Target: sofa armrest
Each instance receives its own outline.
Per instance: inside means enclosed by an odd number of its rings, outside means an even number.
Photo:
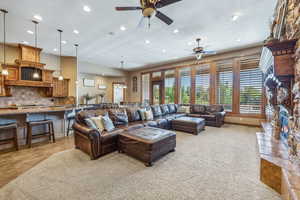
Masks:
[[[73,130],[74,128],[75,132],[77,131],[82,134],[86,136],[91,140],[93,140],[95,138],[100,137],[101,134],[96,130],[92,129],[89,128],[81,125],[77,123],[74,123],[73,126]]]

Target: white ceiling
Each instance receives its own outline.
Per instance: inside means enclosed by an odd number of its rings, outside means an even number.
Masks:
[[[141,15],[141,11],[116,12],[114,6],[139,6],[139,0],[19,0],[0,0],[0,8],[8,9],[7,22],[7,40],[11,43],[18,43],[24,40],[34,46],[34,36],[27,33],[27,30],[35,30],[31,20],[35,14],[41,15],[43,19],[39,26],[39,47],[43,48],[44,52],[58,54],[52,50],[59,47],[57,28],[63,29],[63,40],[67,40],[67,44],[63,45],[63,55],[75,56],[74,43],[80,43],[79,52],[80,60],[98,64],[102,66],[118,68],[121,60],[125,60],[125,69],[140,67],[158,62],[190,56],[191,50],[196,44],[194,40],[198,37],[204,38],[203,45],[208,45],[207,50],[222,50],[251,44],[264,40],[269,34],[269,22],[275,7],[276,1],[272,0],[184,0],[159,10],[174,20],[172,25],[168,26],[156,18],[151,20],[151,29],[145,28],[137,28]],[[83,11],[83,5],[88,5],[91,9],[90,13]],[[236,14],[240,16],[237,21],[232,21],[232,16]],[[119,30],[121,25],[127,27],[126,31]],[[75,28],[81,33],[77,35],[72,32]],[[176,34],[172,32],[176,29],[180,31]],[[144,40],[149,40],[151,44],[146,44]],[[114,35],[108,33],[113,31]],[[190,41],[193,45],[189,46]]]

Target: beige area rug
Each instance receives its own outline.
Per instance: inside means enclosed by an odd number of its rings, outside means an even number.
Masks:
[[[154,199],[169,200],[187,200],[191,199],[200,200],[275,200],[280,199],[279,195],[259,181],[259,163],[256,144],[255,133],[259,129],[240,126],[226,125],[221,128],[207,127],[203,133],[197,136],[178,132],[176,152],[171,153],[154,163],[153,167],[145,167],[143,163],[125,155],[114,152],[95,161],[91,161],[88,156],[75,149],[59,153],[52,156],[5,186],[0,191],[0,200],[104,200],[108,199],[123,200],[150,200]]]

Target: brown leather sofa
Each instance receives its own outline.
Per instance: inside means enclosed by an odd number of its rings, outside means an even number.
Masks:
[[[75,123],[73,124],[75,143],[75,147],[90,155],[91,159],[96,159],[101,156],[117,150],[118,148],[118,140],[119,134],[125,131],[139,128],[147,126],[165,129],[172,129],[172,120],[188,115],[183,113],[177,113],[178,106],[174,104],[170,104],[166,105],[157,105],[146,108],[152,110],[155,119],[148,121],[143,121],[138,110],[140,109],[137,107],[127,107],[126,111],[128,118],[128,123],[121,125],[115,125],[116,128],[112,131],[102,131],[101,133],[97,130],[90,128],[84,119],[94,116],[104,115],[109,109],[94,110],[90,110],[82,111],[77,114],[75,118]],[[209,111],[215,111],[208,117],[205,115],[209,115],[205,112],[199,112],[198,107],[191,106],[192,113],[187,116],[205,118],[207,126],[208,125],[216,126],[220,127],[223,123],[225,113],[216,111],[220,111],[220,108],[214,110],[215,106]],[[207,110],[205,107],[205,111]]]
[[[220,127],[224,124],[224,120],[226,112],[224,111],[224,107],[221,105],[212,105],[208,106],[204,105],[191,105],[190,110],[191,113],[187,115],[191,117],[204,118],[205,120],[205,124],[208,126]]]

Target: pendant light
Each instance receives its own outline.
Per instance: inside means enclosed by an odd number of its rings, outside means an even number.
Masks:
[[[78,56],[78,49],[79,45],[78,44],[74,44],[76,57],[76,83],[75,81],[76,87],[76,106],[78,106],[79,101],[79,97],[78,92],[79,88],[78,73],[78,63],[79,65]]]
[[[127,88],[126,84],[123,84],[119,86],[121,87],[119,88],[123,89],[127,89]],[[121,61],[121,69],[124,70],[124,61]]]
[[[61,72],[62,72],[61,56],[62,48],[62,32],[64,32],[60,29],[57,29],[57,30],[59,33],[59,58],[60,70],[60,74],[58,78],[58,80],[62,81],[64,79]]]
[[[3,66],[6,66],[6,15],[8,12],[7,10],[1,9],[0,10],[3,14]],[[9,75],[8,74],[8,70],[6,69],[4,69],[2,68],[1,74],[5,76]]]
[[[37,37],[38,37],[37,33],[38,35],[37,30],[37,26],[39,22],[38,22],[34,20],[31,21],[34,23],[35,29],[35,72],[33,74],[33,78],[35,79],[39,79],[40,77],[40,76],[37,69],[38,68],[37,55]]]

